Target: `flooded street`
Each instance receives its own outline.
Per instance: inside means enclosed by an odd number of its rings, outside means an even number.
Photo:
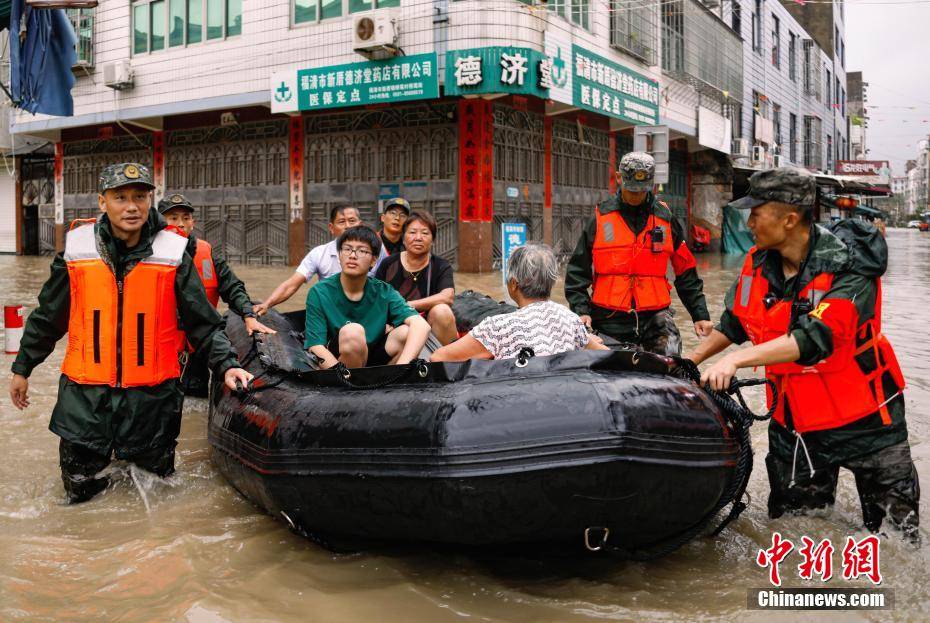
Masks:
[[[126,475],[93,502],[67,506],[58,469],[58,438],[47,430],[65,344],[62,340],[53,356],[30,377],[31,406],[23,413],[12,408],[7,392],[11,355],[1,355],[3,387],[0,414],[0,621],[184,621],[211,623],[230,621],[576,621],[591,620],[650,621],[811,620],[811,613],[746,611],[747,589],[767,586],[767,573],[753,562],[759,547],[768,547],[775,529],[798,543],[802,534],[839,543],[834,559],[834,575],[841,576],[841,551],[846,535],[860,535],[861,518],[852,475],[842,472],[836,507],[828,517],[767,519],[765,506],[768,488],[763,461],[767,444],[764,424],[753,429],[756,466],[749,489],[752,501],[747,511],[717,539],[700,539],[665,559],[643,565],[593,557],[559,560],[477,558],[461,554],[401,551],[388,554],[334,555],[298,536],[242,499],[212,466],[206,431],[206,400],[188,399],[178,451],[177,473],[166,483],[135,483]],[[907,380],[907,413],[912,450],[922,481],[930,484],[930,420],[930,366],[927,313],[930,302],[930,235],[911,230],[888,230],[892,264],[884,282],[884,330],[895,347]],[[924,501],[923,547],[916,551],[892,536],[881,541],[882,586],[894,591],[894,611],[817,613],[817,620],[926,620],[930,599],[927,571],[930,560],[930,516]],[[48,274],[49,258],[2,256],[0,260],[0,291],[4,304],[35,306],[38,289]],[[742,259],[709,254],[697,258],[714,319]],[[236,266],[255,299],[265,298],[293,269]],[[457,290],[472,288],[500,297],[500,274],[457,277]],[[696,340],[684,310],[675,299],[686,351]],[[781,566],[786,586],[800,586],[794,554]],[[295,309],[303,304],[306,288],[280,309]],[[830,587],[867,586],[834,577]],[[752,394],[752,406],[761,411],[761,393]]]

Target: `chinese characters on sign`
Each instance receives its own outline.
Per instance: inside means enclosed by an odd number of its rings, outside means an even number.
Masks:
[[[156,203],[164,196],[165,190],[165,161],[164,156],[165,152],[164,135],[164,131],[153,131],[152,136],[153,172],[153,182],[156,187],[154,193],[154,200]]]
[[[458,102],[458,110],[460,122],[459,139],[459,192],[460,220],[465,221],[476,221],[491,222],[493,218],[493,121],[491,102],[481,99],[463,99]]]
[[[458,95],[488,93],[509,93],[533,95],[544,99],[548,98],[547,88],[541,76],[541,64],[548,59],[539,52],[527,48],[507,47],[486,47],[447,52],[446,62],[445,91],[446,95]]]
[[[514,250],[518,247],[526,245],[527,241],[527,225],[524,223],[502,223],[501,228],[501,248],[502,276],[504,291],[507,292],[508,271],[507,269],[510,258]]]
[[[436,53],[419,54],[378,61],[369,61],[275,73],[271,78],[272,112],[291,112],[433,98],[439,97]]]
[[[301,220],[303,216],[304,170],[304,134],[303,117],[297,116],[290,119],[289,134],[289,151],[290,173],[289,179],[290,199],[290,223]]]
[[[880,542],[877,536],[869,535],[858,540],[848,535],[842,554],[842,575],[845,580],[855,580],[863,576],[876,585],[882,583],[882,576],[880,570]],[[833,578],[833,560],[834,546],[828,538],[817,543],[807,536],[802,536],[802,547],[797,551],[803,561],[797,566],[800,579],[812,580],[816,574],[823,583]],[[780,565],[795,548],[794,543],[775,532],[772,536],[772,546],[766,549],[759,550],[756,560],[758,566],[769,569],[769,581],[774,586],[781,586]]]
[[[659,95],[658,82],[588,51],[576,45],[572,46],[574,89],[573,98],[575,106],[628,121],[635,124],[657,124],[659,118],[658,111]]]
[[[449,51],[446,60],[445,93],[449,95],[460,95],[490,93],[506,93],[523,94],[565,103],[637,124],[656,124],[659,118],[658,111],[659,88],[656,81],[590,52],[576,45],[571,46],[570,58],[566,45],[554,39],[546,44],[547,54],[527,48],[505,47],[488,47]]]

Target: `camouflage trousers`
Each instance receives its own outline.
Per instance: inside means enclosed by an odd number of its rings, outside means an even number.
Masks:
[[[680,356],[682,349],[681,335],[674,321],[674,311],[670,308],[656,311],[638,312],[624,312],[604,309],[595,307],[591,312],[593,329],[618,341],[638,345],[646,351],[666,356]]]
[[[798,449],[795,457],[770,452],[766,458],[770,487],[768,506],[769,516],[774,519],[786,513],[802,513],[807,510],[826,508],[834,504],[839,468],[843,467],[853,472],[866,528],[874,532],[878,531],[886,517],[909,538],[915,541],[918,537],[918,511],[920,492],[917,472],[912,460],[908,441],[903,441],[863,456],[845,460],[838,464],[818,465],[816,450],[810,453],[815,468],[813,476],[803,448]]]

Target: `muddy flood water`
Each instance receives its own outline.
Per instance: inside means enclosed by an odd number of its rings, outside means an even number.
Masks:
[[[550,560],[412,551],[335,555],[298,536],[242,499],[213,468],[206,430],[206,400],[187,400],[175,475],[166,482],[134,482],[125,474],[105,493],[87,504],[66,505],[57,463],[57,438],[47,430],[65,341],[30,379],[31,406],[23,413],[12,407],[7,392],[11,355],[0,355],[3,389],[0,399],[0,621],[184,621],[207,623],[250,621],[423,621],[756,621],[813,620],[812,612],[763,612],[746,610],[747,589],[767,586],[767,572],[754,563],[758,549],[769,546],[775,529],[798,544],[803,534],[838,544],[830,587],[868,586],[867,581],[845,582],[840,571],[842,543],[847,535],[863,535],[852,475],[842,473],[836,506],[828,517],[767,519],[767,479],[762,462],[767,446],[764,424],[753,429],[756,466],[749,488],[753,502],[740,519],[716,539],[700,539],[662,560],[646,564],[618,562],[598,557]],[[912,449],[922,481],[930,484],[930,362],[927,318],[930,311],[930,236],[911,230],[890,230],[891,266],[884,282],[885,331],[895,347],[907,378],[907,413]],[[881,539],[882,586],[894,591],[895,608],[890,611],[815,613],[818,621],[876,620],[926,621],[930,607],[930,536],[922,526],[923,546],[916,551],[893,536]],[[0,257],[0,296],[5,304],[18,303],[34,308],[38,289],[48,273],[49,258]],[[712,313],[716,317],[741,259],[711,255],[698,257]],[[236,266],[254,298],[264,298],[292,269]],[[500,297],[500,275],[458,276],[457,289],[475,288]],[[794,554],[781,567],[786,586],[824,586],[798,579]],[[686,350],[696,339],[676,300]],[[302,290],[282,310],[300,306],[307,291]],[[925,526],[930,524],[926,501],[922,512]],[[755,393],[751,405],[758,409],[763,399]]]

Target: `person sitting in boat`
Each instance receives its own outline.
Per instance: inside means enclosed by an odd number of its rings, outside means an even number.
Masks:
[[[430,358],[432,362],[461,361],[472,359],[502,359],[516,357],[524,347],[532,348],[536,356],[545,356],[580,349],[607,350],[600,339],[589,334],[581,318],[565,307],[550,300],[551,292],[558,277],[558,264],[554,253],[549,245],[532,243],[515,249],[508,263],[508,293],[518,306],[518,311],[486,318],[460,339],[435,351]]]
[[[341,271],[341,264],[336,242],[340,235],[349,228],[363,225],[358,209],[348,205],[337,205],[330,210],[328,228],[333,238],[330,242],[313,248],[303,259],[293,275],[279,285],[265,301],[252,307],[256,316],[262,316],[271,308],[290,299],[304,283],[310,283],[315,275],[321,281]],[[377,257],[376,267],[387,255],[382,248]],[[374,267],[370,273],[374,275]]]
[[[368,277],[382,248],[378,235],[368,227],[363,225],[346,229],[336,241],[342,271],[320,281],[308,292],[305,327],[305,347],[321,361],[321,368],[328,369],[340,362],[349,368],[408,363],[418,356],[429,336],[430,326],[403,298],[390,284]],[[386,325],[395,327],[388,331]]]
[[[413,211],[404,223],[402,231],[404,250],[385,259],[377,268],[375,277],[392,285],[415,311],[426,319],[439,342],[445,346],[457,338],[456,320],[451,307],[455,296],[452,266],[448,261],[431,253],[437,227],[436,219],[426,211]]]

